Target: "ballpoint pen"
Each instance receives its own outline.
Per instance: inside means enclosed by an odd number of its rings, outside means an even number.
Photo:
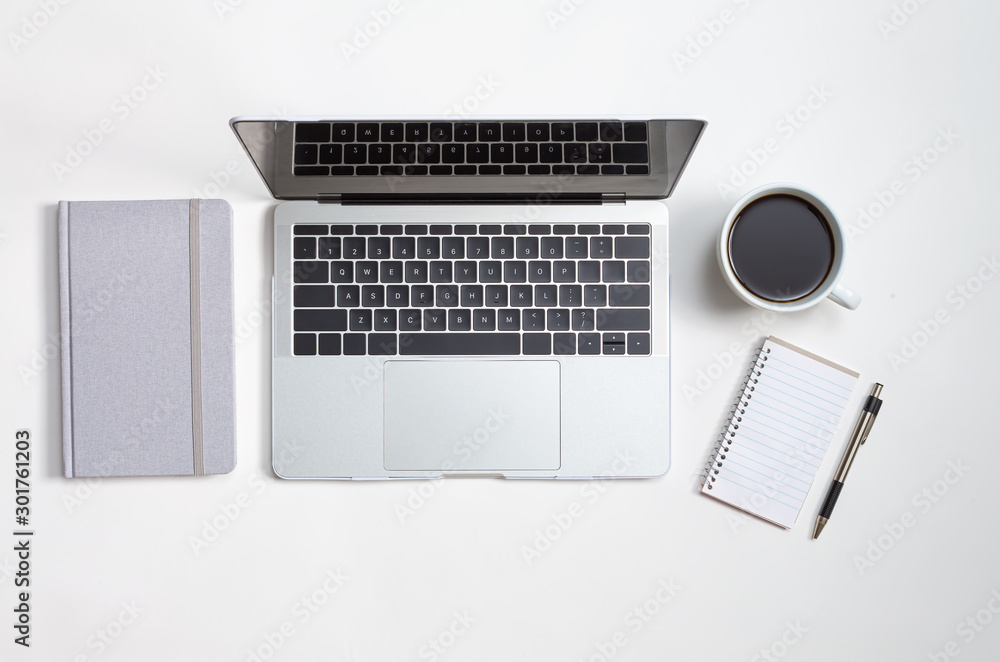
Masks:
[[[866,441],[873,425],[882,403],[880,396],[883,384],[875,383],[862,411],[828,493],[814,527],[813,539],[817,539],[831,516],[857,451]]]

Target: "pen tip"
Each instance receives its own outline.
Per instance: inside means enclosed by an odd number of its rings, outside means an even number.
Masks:
[[[817,539],[824,528],[828,520],[821,516],[817,518],[812,538]]]

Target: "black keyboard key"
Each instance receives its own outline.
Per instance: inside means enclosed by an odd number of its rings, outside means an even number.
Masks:
[[[650,355],[650,333],[628,333],[626,343],[627,353],[630,355]]]
[[[602,165],[601,168],[601,173],[604,175],[624,175],[624,167],[620,165]]]
[[[546,235],[551,233],[551,226],[546,224],[532,224],[528,226],[528,234],[533,235]]]
[[[478,140],[484,142],[496,142],[501,140],[501,130],[500,123],[486,122],[478,124]]]
[[[337,287],[337,306],[341,308],[358,307],[360,304],[360,288],[356,285],[342,285]]]
[[[478,138],[478,133],[476,123],[457,123],[455,126],[455,140],[462,142],[475,142]]]
[[[391,160],[391,145],[379,143],[375,144],[369,145],[368,154],[368,162],[372,164],[388,164]]]
[[[474,143],[466,146],[466,161],[471,164],[484,164],[489,162],[490,158],[490,146],[483,143]]]
[[[417,155],[417,162],[423,164],[435,164],[440,163],[441,158],[440,149],[440,145],[432,143],[426,143],[418,146],[416,151]],[[432,167],[431,174],[437,174]],[[450,167],[447,173],[442,174],[450,174]]]
[[[504,165],[503,168],[503,175],[524,175],[527,171],[525,166],[521,165]]]
[[[471,224],[460,224],[454,226],[454,234],[461,235],[474,235],[478,234],[478,226]]]
[[[448,329],[451,331],[471,331],[471,321],[472,311],[465,309],[453,309],[448,311]]]
[[[383,283],[402,283],[404,272],[403,263],[400,261],[392,260],[379,263],[379,280]]]
[[[309,165],[317,163],[318,153],[318,146],[314,144],[300,144],[295,146],[294,157],[294,163],[297,165]]]
[[[295,285],[293,291],[293,302],[294,306],[303,308],[310,307],[332,307],[336,305],[335,288],[333,285]]]
[[[582,261],[578,263],[578,281],[585,283],[593,283],[600,282],[601,278],[601,263],[596,261]]]
[[[535,142],[542,142],[550,140],[550,126],[546,123],[527,123],[527,140]]]
[[[446,331],[447,319],[446,311],[442,309],[429,309],[424,311],[423,316],[423,320],[424,330],[429,331]]]
[[[539,146],[540,160],[542,163],[553,164],[558,164],[562,162],[563,152],[561,145],[557,143],[545,143]]]
[[[595,122],[578,122],[575,126],[577,141],[594,141],[598,139],[598,124]]]
[[[618,143],[613,146],[614,163],[625,164],[633,163],[640,164],[648,163],[648,149],[646,144],[642,143]]]
[[[583,304],[589,307],[605,307],[607,304],[607,289],[605,285],[586,285],[584,288],[584,297]]]
[[[357,140],[360,142],[378,142],[380,134],[378,123],[359,123],[357,126]]]
[[[293,311],[293,331],[347,331],[347,311],[339,309],[304,309]]]
[[[641,260],[629,260],[626,265],[627,281],[630,282],[646,283],[650,281],[651,267],[649,261]]]
[[[343,146],[339,144],[328,144],[319,146],[319,160],[320,164],[332,165],[341,163],[343,158]]]
[[[294,263],[293,274],[293,279],[295,283],[325,284],[330,282],[329,275],[328,262],[322,261],[298,261]]]
[[[545,261],[533,261],[528,266],[528,280],[532,283],[547,283],[551,281],[551,271],[552,263]]]
[[[553,263],[553,281],[559,283],[572,282],[576,281],[576,263],[571,261],[557,261]]]
[[[558,289],[556,285],[543,284],[535,285],[534,296],[534,305],[548,307],[556,306],[558,302]]]
[[[409,306],[409,288],[405,285],[388,285],[386,288],[386,305],[395,308],[400,308]]]
[[[503,226],[498,224],[483,224],[478,226],[479,234],[484,235],[499,235],[504,233]]]
[[[603,233],[609,235],[621,235],[625,234],[625,226],[621,224],[605,224],[603,227]]]
[[[380,167],[379,173],[383,176],[402,176],[404,173],[404,166],[384,166],[386,165]]]
[[[627,227],[627,234],[632,235],[646,235],[650,234],[650,226],[647,224],[629,224]]]
[[[588,146],[588,155],[590,163],[610,163],[612,155],[611,149],[611,145],[607,143],[593,143]]]
[[[577,230],[579,234],[590,235],[596,235],[601,233],[601,226],[594,224],[580,224]]]
[[[333,142],[344,143],[354,142],[355,138],[355,128],[353,123],[333,123],[332,128],[332,134],[331,138]]]
[[[647,141],[647,128],[645,122],[626,122],[624,125],[624,136],[626,141]]]
[[[551,354],[551,334],[547,333],[527,333],[522,336],[523,350],[524,355],[547,355]]]
[[[293,171],[295,176],[327,176],[330,172],[330,168],[327,166],[296,166]]]
[[[389,237],[372,237],[368,239],[367,252],[367,257],[373,259],[388,259],[391,255],[390,245],[391,241]]]
[[[509,306],[508,299],[508,289],[506,285],[488,285],[486,288],[486,305],[493,308]]]
[[[510,122],[504,122],[502,126],[502,140],[510,142],[521,142],[526,140],[526,132],[524,123]]]
[[[492,331],[496,330],[496,311],[491,309],[480,309],[473,312],[473,329],[476,331]]]
[[[578,175],[596,175],[600,174],[600,166],[596,165],[579,165],[575,168]]]
[[[588,150],[586,145],[582,143],[568,143],[564,145],[564,162],[575,164],[582,163],[586,163],[587,161]]]
[[[588,257],[588,242],[587,238],[579,236],[567,237],[565,241],[565,257],[577,259]]]
[[[478,269],[477,262],[469,260],[463,260],[454,262],[454,281],[460,283],[474,283],[478,281]]]
[[[409,236],[413,236],[426,235],[428,232],[428,226],[421,224],[408,224],[404,226],[404,233]]]
[[[428,141],[428,123],[407,123],[405,129],[405,139],[409,142],[417,143]]]
[[[416,257],[423,259],[440,259],[440,239],[435,236],[427,236],[417,238],[416,253]]]
[[[552,123],[552,140],[565,142],[574,140],[574,129],[572,123]]]
[[[401,143],[392,146],[393,157],[393,163],[398,164],[411,164],[416,162],[416,148],[413,144],[405,143]]]
[[[523,164],[532,164],[538,162],[538,145],[533,143],[523,143],[515,146],[513,150],[515,157],[515,162]]]
[[[344,146],[344,163],[351,164],[365,164],[367,161],[367,148],[363,145],[354,144]]]
[[[403,174],[406,176],[422,176],[428,174],[428,167],[422,165],[416,166],[412,165],[403,166]]]
[[[316,335],[311,333],[296,333],[293,337],[293,355],[316,355]]]
[[[296,259],[316,259],[316,239],[313,237],[295,237],[293,244],[293,257]]]
[[[582,333],[577,336],[578,352],[581,355],[599,355],[601,352],[601,339],[600,334],[594,333]]]
[[[615,238],[615,258],[639,258],[648,259],[650,256],[650,240],[648,236],[620,236]]]
[[[319,334],[319,355],[341,355],[341,338],[340,334],[328,333]]]
[[[444,237],[442,240],[442,257],[445,259],[463,259],[465,256],[465,241],[460,237]]]
[[[430,123],[430,141],[437,143],[449,142],[453,140],[453,128],[451,123]]]
[[[366,257],[365,246],[365,239],[361,237],[345,237],[342,241],[343,258],[352,260],[363,259]]]
[[[570,333],[555,333],[553,336],[553,354],[558,355],[572,355],[576,354],[576,334]]]
[[[602,278],[605,283],[620,283],[625,282],[625,263],[621,261],[606,261],[602,263]]]
[[[549,175],[551,170],[550,166],[546,165],[528,165],[527,170],[529,175]]]
[[[546,324],[548,331],[568,331],[570,327],[570,314],[568,310],[560,308],[548,309],[546,316],[547,320]]]
[[[351,311],[349,315],[350,325],[350,330],[360,332],[371,331],[372,327],[372,311],[364,309],[357,309]]]
[[[428,307],[433,305],[434,293],[434,285],[412,285],[410,295],[411,305],[417,307]]]
[[[483,237],[469,237],[467,240],[467,257],[470,259],[487,259],[490,255],[490,242],[489,237]]]
[[[498,165],[480,165],[478,171],[479,175],[498,175],[502,174],[502,166]]]
[[[497,312],[497,329],[500,331],[520,331],[520,311],[516,309],[504,309]]]
[[[334,176],[350,176],[354,174],[354,166],[331,166],[330,170],[330,174]]]
[[[605,331],[627,331],[631,330],[648,331],[650,327],[650,310],[642,308],[629,309],[621,308],[619,309],[603,309],[597,312],[596,321],[598,330]]]
[[[560,259],[564,257],[563,242],[563,237],[543,237],[541,240],[541,257],[547,259]],[[573,231],[572,226],[568,226],[571,233]]]
[[[298,224],[293,226],[293,235],[326,235],[329,231],[329,226],[325,225],[308,225]]]
[[[571,312],[571,322],[573,331],[593,331],[596,327],[596,318],[594,310],[586,309],[576,309]]]
[[[570,175],[575,174],[575,165],[560,164],[552,165],[552,175],[561,175],[565,174]]]
[[[609,306],[633,307],[650,306],[650,286],[642,284],[631,284],[627,285],[609,285]]]
[[[513,260],[503,261],[504,278],[504,282],[509,283],[525,283],[527,280],[527,263],[523,261]]]
[[[434,224],[429,226],[429,231],[431,235],[440,236],[444,236],[452,234],[452,226],[448,224]]]
[[[522,310],[521,320],[523,331],[545,331],[545,310],[537,308]]]
[[[575,307],[582,305],[582,286],[574,284],[559,285],[559,305],[566,308]]]
[[[647,165],[626,165],[626,175],[649,175],[649,169]]]
[[[617,333],[605,333],[602,338],[603,342],[603,354],[608,355],[621,355],[625,354],[625,334]]]
[[[609,258],[613,257],[613,240],[609,237],[590,237],[590,256],[593,258]]]
[[[354,263],[347,261],[335,261],[330,263],[330,281],[336,283],[352,283],[354,280]]]
[[[520,259],[537,259],[539,256],[539,241],[537,237],[531,236],[518,236],[515,241],[515,256]]]
[[[453,279],[452,270],[452,263],[447,261],[434,261],[429,264],[429,277],[431,283],[451,283]]]
[[[457,285],[437,285],[435,289],[435,305],[439,307],[454,307],[458,306],[459,300],[459,293]]]
[[[372,333],[368,335],[368,355],[397,355],[397,337],[395,333]]]
[[[412,356],[427,355],[469,355],[480,356],[503,355],[520,355],[520,336],[516,333],[484,333],[470,332],[468,333],[425,333],[415,334],[401,333],[399,337],[399,354]]]
[[[498,283],[502,282],[503,274],[501,262],[490,260],[484,260],[479,263],[479,280],[484,283]]]
[[[509,143],[497,143],[490,146],[490,154],[491,162],[495,164],[512,163],[514,159],[514,146]]]
[[[532,305],[533,301],[533,289],[531,285],[512,285],[510,288],[510,305],[520,307],[527,307]]]
[[[461,306],[472,308],[480,307],[484,305],[484,289],[482,285],[462,285],[460,289]]]
[[[366,285],[362,287],[361,297],[362,299],[362,305],[367,308],[380,308],[385,306],[385,290],[383,285]],[[369,313],[368,317],[367,328],[354,328],[353,325],[351,330],[366,331],[370,330],[371,321]],[[352,320],[359,316],[352,313]]]
[[[295,127],[295,138],[296,142],[305,142],[309,143],[330,142],[330,123],[318,122],[316,123],[297,123]]]
[[[400,224],[382,224],[378,226],[380,234],[384,236],[398,236],[403,234],[403,226]]]
[[[364,355],[366,352],[366,336],[362,333],[350,333],[343,336],[343,355]]]
[[[599,140],[610,142],[619,141],[623,139],[623,126],[621,122],[611,121],[613,122],[601,122],[599,128]]]
[[[392,258],[401,260],[410,259],[416,256],[416,239],[413,237],[401,236],[393,237],[392,244]]]
[[[443,145],[441,150],[442,158],[442,162],[446,164],[460,164],[465,163],[465,146],[461,144],[452,144]]]
[[[495,259],[511,259],[514,255],[514,238],[510,236],[495,236],[491,238],[491,257]]]
[[[400,331],[419,331],[422,327],[422,314],[420,310],[407,309],[399,311],[398,325]]]

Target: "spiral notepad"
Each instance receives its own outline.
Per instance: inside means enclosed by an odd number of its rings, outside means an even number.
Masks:
[[[794,523],[827,451],[859,377],[857,373],[772,336],[763,343],[742,387],[724,431],[709,461],[702,492],[785,528]]]

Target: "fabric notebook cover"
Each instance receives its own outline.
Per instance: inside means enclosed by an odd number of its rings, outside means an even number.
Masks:
[[[62,345],[62,401],[64,468],[66,477],[227,474],[235,467],[234,336],[232,239],[232,209],[223,200],[172,200],[160,201],[59,202],[60,298]]]

